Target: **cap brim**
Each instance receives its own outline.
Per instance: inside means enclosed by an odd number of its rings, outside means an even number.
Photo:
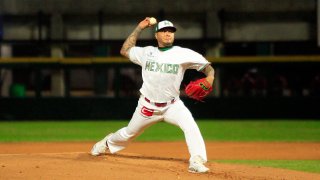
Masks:
[[[175,32],[176,32],[177,29],[175,27],[169,26],[171,27],[164,27],[160,29],[157,30],[156,32],[157,32],[163,29],[172,29],[174,33]]]

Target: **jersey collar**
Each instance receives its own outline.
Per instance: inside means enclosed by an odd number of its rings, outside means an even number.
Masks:
[[[172,48],[174,46],[168,46],[166,47],[159,47],[157,48],[161,51],[166,51]]]

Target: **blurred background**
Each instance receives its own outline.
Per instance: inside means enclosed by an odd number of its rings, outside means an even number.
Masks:
[[[148,16],[162,20],[167,19],[173,22],[177,28],[175,44],[195,50],[207,58],[216,70],[216,77],[213,93],[207,98],[205,103],[197,103],[187,98],[183,92],[184,85],[190,81],[199,78],[202,74],[188,69],[182,84],[181,96],[196,118],[251,118],[320,119],[320,113],[320,23],[320,0],[314,0],[200,0],[163,0],[159,1],[99,0],[0,0],[0,120],[23,119],[126,119],[130,118],[136,106],[140,87],[142,83],[140,66],[135,65],[120,56],[119,52],[123,42],[141,20]],[[152,28],[143,31],[137,44],[138,46],[157,45],[154,39],[154,32]]]

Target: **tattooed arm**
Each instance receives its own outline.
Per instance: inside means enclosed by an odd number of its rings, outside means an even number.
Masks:
[[[142,20],[134,30],[128,37],[125,41],[121,48],[120,53],[121,55],[126,57],[129,58],[129,52],[130,48],[134,47],[136,44],[136,42],[143,29],[147,28],[147,27],[151,26],[149,22],[150,17],[147,17],[143,20]]]

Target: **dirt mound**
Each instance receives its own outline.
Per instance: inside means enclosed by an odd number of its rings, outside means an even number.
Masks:
[[[192,174],[187,172],[188,162],[188,153],[184,142],[134,142],[124,151],[116,155],[108,154],[96,157],[89,155],[88,151],[92,148],[93,142],[79,143],[6,143],[0,144],[0,179],[108,179],[214,179],[302,179],[320,179],[320,174],[310,173],[281,169],[251,166],[217,163],[213,160],[222,159],[320,159],[320,143],[221,143],[211,142],[207,143],[208,156],[210,160],[206,165],[212,170],[206,174]]]

